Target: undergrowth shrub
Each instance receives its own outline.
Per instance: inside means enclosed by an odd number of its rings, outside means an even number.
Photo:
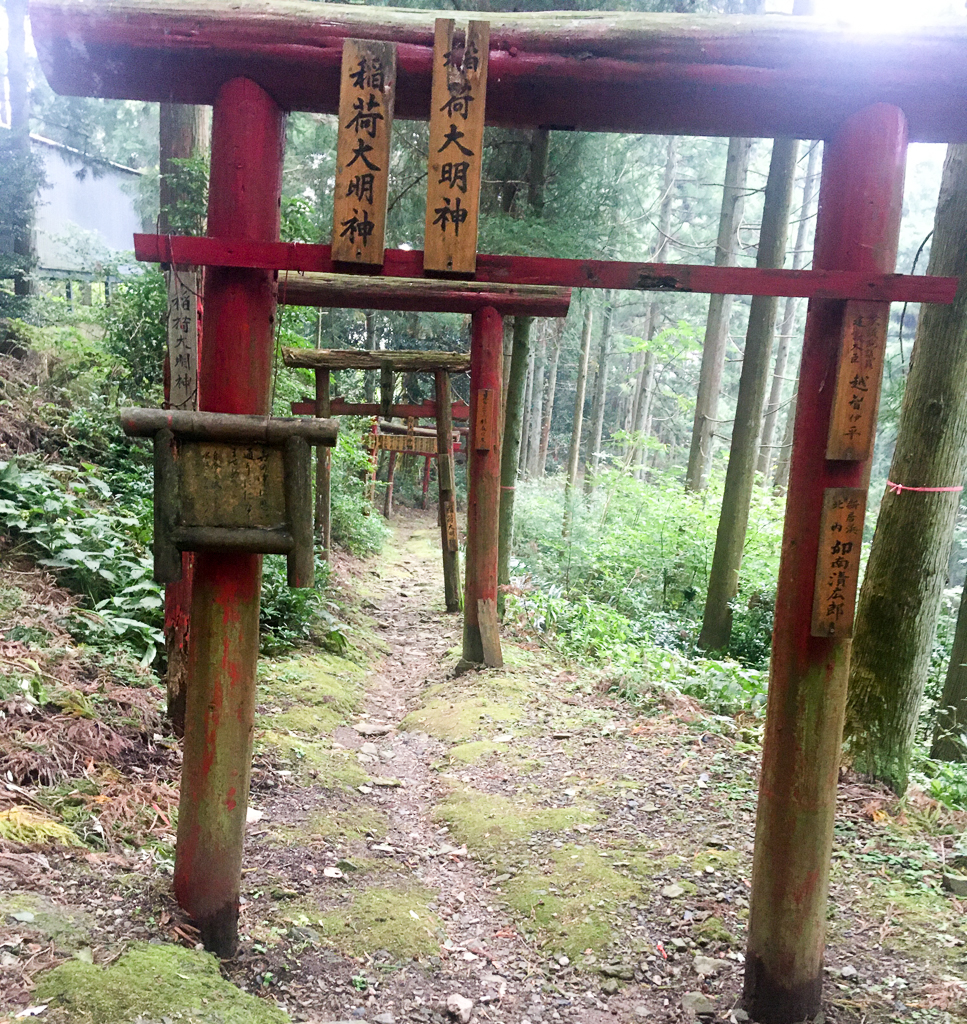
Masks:
[[[717,478],[706,492],[688,494],[673,475],[656,473],[644,484],[617,470],[603,471],[592,499],[575,502],[568,536],[562,535],[564,489],[556,479],[517,486],[514,569],[518,607],[541,631],[552,632],[564,654],[594,662],[636,665],[647,645],[693,654],[700,625],[720,506],[722,480]],[[775,582],[780,548],[783,510],[781,501],[761,493],[754,499],[734,616],[733,640],[726,654],[752,669],[765,668],[771,642]]]

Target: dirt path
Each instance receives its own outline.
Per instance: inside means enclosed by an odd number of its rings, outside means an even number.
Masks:
[[[251,1006],[264,1008],[266,1024],[279,1024],[276,1006],[295,1021],[397,1024],[688,1021],[738,1021],[753,835],[759,722],[714,718],[690,701],[639,680],[633,702],[604,693],[599,675],[571,667],[510,625],[505,628],[505,669],[456,675],[461,619],[444,613],[434,517],[402,511],[380,560],[343,560],[352,645],[368,653],[368,669],[344,657],[308,651],[261,662],[255,769],[242,883],[241,949],[221,974],[260,1000],[232,1018],[202,1005],[214,996],[208,980],[191,1014],[155,1008],[143,992],[129,1001],[143,1021],[254,1022]],[[964,905],[939,891],[939,852],[949,858],[961,820],[925,800],[896,803],[877,790],[848,781],[843,783],[833,866],[825,1019],[840,1024],[953,1021],[967,1000]],[[7,1008],[27,1006],[46,968],[75,957],[110,966],[137,941],[184,956],[165,942],[192,944],[194,935],[170,899],[171,834],[154,814],[141,848],[0,856],[0,880],[14,896],[0,894],[0,993]],[[154,762],[132,760],[128,778],[112,784],[126,800],[139,779],[158,795],[177,780],[176,747],[154,736]],[[74,1009],[54,1004],[46,1017],[57,1024],[128,1022],[114,1002],[95,1014],[79,995]],[[112,968],[85,973],[113,993],[120,983]],[[192,968],[178,958],[169,966],[177,988]]]

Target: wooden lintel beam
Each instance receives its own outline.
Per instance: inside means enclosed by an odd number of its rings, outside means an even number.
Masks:
[[[365,277],[357,275],[306,273],[279,278],[279,300],[281,304],[319,307],[472,314],[477,309],[492,306],[505,315],[544,317],[566,317],[570,303],[570,288],[535,285],[523,285],[407,278]]]
[[[307,349],[282,347],[284,365],[294,368],[342,370],[349,369],[372,370],[388,370],[394,372],[435,372],[442,369],[453,374],[469,371],[470,357],[468,353],[437,351],[373,351],[353,349]]]
[[[474,282],[628,290],[708,293],[719,294],[792,296],[827,299],[853,299],[898,302],[952,303],[958,278],[825,270],[777,270],[746,267],[647,263],[491,255],[478,255]],[[201,266],[230,266],[280,270],[279,289],[283,292],[300,272],[334,272],[329,246],[298,243],[249,242],[215,238],[135,234],[135,256],[141,261],[183,263]],[[382,274],[370,275],[375,281],[382,277],[423,279],[421,250],[386,250]]]
[[[850,26],[817,18],[780,16],[740,17],[569,11],[488,15],[491,43],[486,123],[521,128],[545,126],[586,131],[825,139],[854,112],[875,103],[894,104],[906,112],[912,141],[967,142],[967,23],[955,18],[910,27]],[[289,0],[284,3],[228,4],[215,0],[32,0],[29,13],[38,54],[51,86],[59,93],[133,100],[210,104],[222,82],[240,76],[254,79],[285,109],[336,113],[338,104],[342,40],[351,37],[397,42],[398,55],[396,118],[428,118],[434,18],[453,13]]]

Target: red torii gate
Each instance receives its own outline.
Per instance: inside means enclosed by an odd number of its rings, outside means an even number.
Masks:
[[[956,281],[893,276],[907,140],[967,141],[967,27],[960,21],[918,31],[849,33],[810,18],[716,18],[568,12],[492,19],[488,124],[602,131],[823,138],[826,142],[814,264],[811,273],[479,257],[476,281],[810,296],[780,574],[755,852],[745,995],[753,1018],[783,1024],[819,1011],[830,850],[849,653],[849,637],[814,636],[810,626],[825,493],[837,487],[865,491],[870,463],[826,458],[833,388],[849,300],[873,300],[885,316],[890,300],[951,301]],[[208,240],[139,238],[139,256],[210,265],[205,291],[206,341],[199,382],[203,410],[267,414],[277,270],[332,271],[328,246],[289,246],[278,243],[284,109],[336,111],[341,40],[365,35],[399,42],[398,117],[427,117],[434,14],[290,2],[278,11],[172,0],[34,0],[30,9],[38,52],[52,86],[61,93],[214,104]],[[175,885],[180,902],[196,917],[208,947],[229,952],[234,945],[253,715],[259,569],[257,556],[201,554],[198,558],[193,612],[205,620],[193,643],[188,711],[207,727],[187,734]],[[475,316],[472,351],[478,387],[499,382],[500,315],[487,306]],[[382,274],[422,277],[421,253],[387,252]]]

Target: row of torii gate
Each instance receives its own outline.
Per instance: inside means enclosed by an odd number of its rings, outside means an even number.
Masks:
[[[365,288],[378,290],[388,278],[408,278],[415,308],[433,288],[472,313],[469,488],[465,652],[481,661],[477,602],[495,595],[499,448],[495,396],[500,393],[502,316],[523,286],[623,288],[809,297],[777,602],[755,848],[745,987],[746,1006],[754,1019],[783,1024],[814,1016],[820,1007],[829,865],[858,559],[885,332],[890,301],[951,302],[957,280],[894,275],[907,141],[967,142],[967,29],[962,22],[913,31],[859,33],[809,19],[584,13],[512,15],[455,35],[450,21],[445,65],[459,48],[463,79],[433,74],[442,28],[432,12],[298,2],[182,3],[177,0],[33,0],[30,14],[38,52],[52,87],[67,94],[214,105],[207,238],[138,236],[139,259],[205,265],[205,342],[199,378],[200,409],[243,423],[250,442],[263,437],[276,462],[308,475],[305,445],[333,440],[325,419],[298,435],[267,426],[279,273],[294,285],[304,273],[367,273]],[[463,116],[484,102],[472,61],[489,54],[486,123],[515,128],[824,139],[825,147],[813,271],[783,271],[476,255],[475,246],[444,249],[476,214],[477,194],[464,192],[466,169],[433,156],[425,253],[387,249],[378,263],[355,260],[378,234],[367,209],[369,178],[354,183],[331,247],[279,242],[285,111],[338,112],[346,45],[396,44],[395,114],[420,120],[445,109],[444,144],[477,154],[482,141]],[[258,553],[222,549],[210,526],[178,526],[167,510],[157,523],[170,544],[197,542],[188,704],[175,879],[176,897],[197,921],[207,947],[228,955],[234,948],[254,717],[260,566]],[[304,512],[295,493],[272,542],[290,555],[290,579],[305,572]],[[380,164],[374,107],[361,103],[354,149],[340,152],[336,164]],[[360,278],[341,277],[306,301],[331,303],[338,280],[358,289]],[[171,433],[160,446],[159,466],[175,474]],[[208,436],[166,420],[184,438]],[[373,295],[350,302],[373,308]]]

